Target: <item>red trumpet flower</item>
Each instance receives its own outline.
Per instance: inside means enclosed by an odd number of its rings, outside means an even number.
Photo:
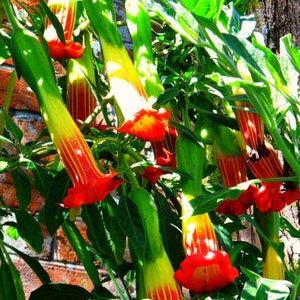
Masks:
[[[133,120],[128,120],[120,127],[118,129],[119,132],[126,133],[133,135],[139,138],[144,141],[157,142],[163,140],[166,134],[169,122],[170,112],[169,110],[162,108],[157,111],[153,109],[143,109],[136,113]]]
[[[238,270],[232,266],[228,253],[221,251],[207,251],[209,252],[187,256],[184,261],[180,265],[180,269],[176,271],[174,276],[177,281],[185,287],[198,294],[207,293],[223,287],[233,281],[239,274]]]

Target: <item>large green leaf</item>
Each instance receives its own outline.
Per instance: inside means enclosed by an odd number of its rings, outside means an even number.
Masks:
[[[5,113],[5,118],[7,130],[10,132],[16,141],[19,147],[21,148],[23,147],[21,143],[21,141],[23,137],[23,132],[21,130],[11,118],[6,114]],[[4,113],[3,111],[2,113]]]
[[[56,231],[63,221],[63,208],[59,205],[62,201],[70,184],[70,181],[65,169],[64,169],[57,173],[54,177],[49,185],[49,189],[46,198],[45,204],[42,212],[43,216],[47,229],[52,236]]]
[[[125,245],[125,235],[122,230],[118,222],[117,215],[116,217],[117,204],[113,198],[109,196],[103,201],[99,203],[91,205],[85,206],[82,209],[82,217],[87,226],[87,232],[89,240],[90,240],[95,248],[99,253],[102,259],[108,260],[115,264],[121,264],[123,260]]]
[[[48,283],[51,281],[49,275],[45,270],[37,259],[28,255],[12,246],[8,244],[4,244],[7,245],[5,246],[11,249],[26,262],[27,265],[31,268],[41,281],[44,284]],[[2,299],[1,296],[0,299]]]
[[[292,283],[288,281],[282,280],[276,280],[264,278],[253,272],[243,267],[241,268],[242,272],[251,280],[245,284],[241,296],[241,300],[275,300],[273,299],[279,300],[283,300],[288,299],[290,293],[290,289],[292,285]]]
[[[17,168],[11,172],[12,177],[13,181],[13,185],[16,191],[17,199],[18,197],[19,204],[22,209],[26,209],[31,200],[31,188],[32,190],[30,179],[29,181],[28,175],[24,173],[24,171],[18,168]]]
[[[146,246],[146,235],[142,221],[137,208],[135,204],[126,197],[121,197],[120,201],[116,216],[121,227],[123,231],[128,237],[130,243],[132,247],[135,251],[136,256],[142,259],[144,258]]]
[[[89,250],[89,246],[82,236],[75,224],[68,219],[64,219],[66,220],[62,223],[62,226],[63,230],[67,237],[69,242],[76,253],[79,259],[83,265],[90,278],[94,285],[95,286],[101,285],[98,271],[93,261],[92,255],[90,251]]]
[[[16,268],[8,253],[5,248],[5,247],[1,242],[0,247],[0,299],[6,300],[10,299],[19,300],[25,300],[25,296],[21,279],[19,271]]]
[[[48,170],[33,162],[30,162],[28,165],[28,169],[32,171],[34,176],[35,182],[35,186],[41,194],[45,197],[47,197],[47,195],[50,189],[52,180],[52,177]]]
[[[240,196],[242,192],[248,188],[251,183],[250,181],[249,181],[230,188],[226,188],[215,190],[211,190],[211,194],[205,194],[195,198],[190,201],[190,202],[193,207],[193,214],[195,215],[200,214],[211,211],[217,208],[224,200],[228,199],[235,200]]]
[[[10,57],[10,54],[8,46],[7,37],[5,37],[1,35],[0,38],[0,65],[4,62],[5,62],[6,59]]]
[[[191,13],[195,14],[195,15],[217,20],[221,9],[224,2],[224,0],[180,0],[180,1]]]
[[[42,232],[40,225],[35,218],[35,217],[30,214],[25,210],[21,209],[13,209],[14,214],[15,213],[17,224],[17,229],[20,236],[23,239],[33,248],[33,250],[39,253],[42,251],[42,247],[44,240]]]
[[[43,285],[31,293],[29,300],[53,300],[51,299],[60,300],[64,300],[68,299],[77,300],[87,300],[91,299],[91,294],[86,290],[81,287],[73,285],[68,284],[54,283],[48,283],[50,284]]]

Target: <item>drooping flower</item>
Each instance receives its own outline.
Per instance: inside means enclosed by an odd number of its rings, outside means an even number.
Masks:
[[[49,8],[59,21],[63,29],[64,41],[61,41],[58,36],[55,28],[48,18],[46,18],[44,37],[48,44],[51,57],[58,59],[67,59],[74,58],[72,59],[80,58],[84,51],[84,47],[80,44],[76,42],[72,41],[72,37],[76,18],[77,5],[77,1],[67,0],[49,0],[48,4]]]
[[[235,186],[240,183],[244,182],[248,180],[247,175],[247,169],[245,159],[243,155],[227,155],[223,154],[220,150],[216,150],[216,160],[217,164],[223,183],[225,187],[231,187]],[[250,185],[247,190],[243,191],[241,195],[235,200],[231,200],[227,199],[220,204],[217,209],[217,212],[226,214],[237,215],[243,214],[247,213],[247,209],[255,203],[255,198],[257,193],[257,189],[254,185]]]
[[[102,173],[99,169],[91,151],[85,139],[69,113],[64,103],[60,90],[57,85],[52,64],[48,58],[47,54],[37,37],[23,26],[18,21],[11,7],[7,4],[8,15],[13,28],[13,33],[11,41],[12,45],[16,50],[13,54],[14,64],[26,67],[20,69],[20,74],[24,79],[36,95],[42,116],[45,122],[51,138],[73,184],[74,188],[70,190],[74,197],[75,192],[79,193],[75,204],[71,202],[67,202],[67,207],[76,207],[78,203],[82,204],[94,202],[103,200],[107,193],[116,188],[122,184],[122,180],[117,178],[117,173],[110,172],[109,176],[110,180],[107,180],[107,175]],[[38,62],[34,67],[30,68],[35,58]],[[106,192],[99,192],[103,187],[104,181]]]
[[[68,63],[67,74],[67,107],[71,115],[76,122],[80,121],[83,122],[92,114],[97,105],[97,102],[90,85],[91,84],[95,85],[96,81],[95,78],[93,62],[93,55],[90,43],[90,38],[88,33],[84,35],[85,50],[81,58],[75,59],[70,59]],[[90,124],[95,127],[98,123],[97,118]]]
[[[271,211],[278,212],[288,205],[300,198],[300,190],[297,186],[292,184],[288,185],[283,182],[278,181],[276,182],[262,182],[257,195],[255,198],[255,205],[263,212]],[[284,170],[282,165],[274,149],[271,144],[266,141],[265,142],[267,153],[264,157],[262,157],[257,161],[248,161],[247,164],[252,173],[255,177],[259,179],[268,178],[276,178],[284,176]]]
[[[175,272],[174,277],[182,286],[196,293],[203,293],[212,291],[225,286],[234,280],[239,274],[238,270],[231,263],[228,253],[219,249],[217,238],[210,218],[208,213],[193,216],[191,214],[192,210],[190,204],[186,203],[183,208],[182,227],[184,249],[186,253],[186,257],[180,265],[180,269]]]
[[[150,182],[154,184],[156,183],[159,178],[163,175],[168,173],[168,171],[162,169],[154,166],[147,166],[143,174],[143,178],[144,177]],[[163,167],[170,167],[175,168],[176,166],[175,157],[174,153],[171,153],[165,149],[164,150],[164,156],[161,156],[156,159],[156,165]]]
[[[169,122],[170,111],[162,108],[157,111],[152,109],[143,109],[137,112],[134,116],[134,120],[128,120],[120,127],[118,129],[119,132],[126,133],[133,135],[139,138],[144,141],[148,141],[155,142],[163,140],[166,134]]]
[[[257,113],[252,111],[254,108],[249,104],[242,103],[238,103],[238,108],[236,111],[236,115],[240,130],[244,138],[247,145],[247,153],[249,161],[255,161],[264,156],[264,129],[263,124],[261,118]]]
[[[100,171],[94,158],[87,144],[78,127],[73,120],[60,98],[53,101],[47,94],[47,105],[42,105],[43,113],[47,122],[47,126],[58,153],[74,186],[74,187],[68,190],[69,194],[64,201],[64,207],[69,208],[74,208],[84,204],[88,204],[99,201],[104,200],[107,194],[115,189],[122,184],[122,180],[118,178],[118,173],[112,171],[108,174],[105,174]]]
[[[242,134],[245,140],[247,147],[247,160],[255,161],[264,156],[264,125],[261,118],[257,112],[256,114],[254,107],[250,103],[237,101],[235,102],[236,108],[236,117]],[[238,60],[237,65],[240,75],[244,80],[252,82],[252,77],[247,66],[242,60]],[[233,87],[233,95],[244,95],[245,93],[244,89]]]
[[[174,271],[172,266],[165,251],[163,251],[161,256],[155,259],[155,261],[145,261],[142,268],[143,278],[145,285],[145,290],[147,298],[154,300],[183,300],[182,296],[181,291],[178,284],[173,277]]]
[[[68,189],[68,195],[64,199],[63,205],[67,208],[75,208],[80,206],[89,204],[105,199],[108,194],[112,191],[116,189],[122,182],[122,180],[118,178],[118,173],[111,170],[108,174],[102,174],[102,177],[99,177],[85,184],[78,183],[73,187]]]
[[[208,251],[208,252],[191,255],[187,256],[184,261],[180,265],[180,269],[176,271],[174,276],[177,281],[185,287],[198,294],[206,293],[211,292],[219,288],[224,287],[238,277],[239,273],[237,269],[232,266],[228,253],[224,251]]]
[[[124,45],[119,45],[108,43],[105,39],[100,36],[101,45],[104,57],[104,61],[109,82],[117,104],[124,120],[117,131],[131,134],[145,141],[149,141],[154,142],[162,140],[165,136],[168,128],[170,114],[169,110],[162,108],[158,110],[152,109],[151,104],[148,100],[148,98],[127,51]]]

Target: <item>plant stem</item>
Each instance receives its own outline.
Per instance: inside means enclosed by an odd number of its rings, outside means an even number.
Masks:
[[[127,289],[125,289],[125,294],[124,292],[120,287],[112,270],[109,264],[105,264],[110,278],[116,289],[118,293],[119,296],[120,294],[121,299],[126,300],[130,300],[131,298],[129,294],[128,293]]]

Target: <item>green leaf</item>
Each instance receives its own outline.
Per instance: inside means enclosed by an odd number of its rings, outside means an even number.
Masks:
[[[224,2],[224,0],[180,0],[179,2],[183,4],[190,12],[198,16],[200,16],[205,17],[209,19],[213,18],[213,19],[217,20],[221,9]]]
[[[286,57],[287,57],[299,74],[300,72],[300,50],[293,44],[292,37],[290,34],[287,35],[281,38],[280,43],[281,48],[281,52],[285,52]]]
[[[6,300],[10,299],[19,300],[25,300],[25,296],[23,287],[19,271],[16,268],[5,248],[4,244],[0,244],[0,299]]]
[[[29,204],[31,200],[31,183],[29,179],[27,174],[23,173],[25,172],[18,168],[17,168],[11,172],[12,177],[13,181],[13,185],[16,191],[16,194],[19,202],[20,208],[25,209],[26,209]]]
[[[284,280],[276,280],[264,278],[257,274],[243,267],[241,267],[243,273],[250,279],[250,283],[244,285],[241,296],[241,300],[247,300],[251,299],[260,300],[283,300],[288,299],[290,292],[290,288],[292,287],[292,283],[288,281]]]
[[[49,231],[50,235],[54,235],[56,231],[63,221],[63,213],[64,209],[59,205],[62,201],[70,184],[70,181],[65,169],[64,169],[57,173],[54,177],[49,185],[49,190],[47,194],[45,203],[43,211],[42,210],[44,220],[48,231]]]
[[[8,43],[6,39],[5,39],[3,35],[1,35],[0,38],[0,65],[5,62],[6,59],[10,57],[10,52],[8,47]]]
[[[248,188],[251,183],[252,182],[245,182],[243,183],[238,185],[234,187],[228,188],[224,188],[220,190],[214,191],[210,194],[205,194],[195,198],[190,201],[190,202],[193,207],[193,213],[194,215],[201,214],[211,211],[217,208],[224,200],[228,199],[235,200],[240,196],[242,192]]]
[[[45,13],[55,29],[58,37],[64,44],[65,42],[64,30],[60,22],[54,13],[53,13],[44,0],[40,0],[40,4]]]
[[[199,26],[194,16],[182,5],[178,2],[169,1],[167,5],[149,0],[145,0],[146,5],[164,21],[176,32],[177,32],[189,41],[195,44],[200,44],[199,33],[199,29],[198,31]]]
[[[286,231],[292,236],[290,237],[296,238],[300,238],[300,233],[299,229],[296,229],[287,219],[282,216],[280,218],[280,227]]]
[[[12,246],[8,244],[6,244],[6,246],[13,250],[16,254],[22,258],[25,262],[34,272],[36,274],[43,284],[49,283],[51,281],[49,275],[41,265],[39,261],[35,258],[28,255]]]
[[[13,226],[9,226],[6,231],[6,233],[5,231],[6,235],[10,237],[11,239],[18,240],[20,236],[18,232],[18,231],[15,226],[16,225],[15,222]],[[4,225],[8,225],[7,223]]]
[[[176,88],[172,87],[174,88],[169,88],[164,91],[158,98],[155,104],[155,107],[159,107],[165,105],[169,102],[173,100],[180,92],[180,89]]]
[[[74,300],[87,300],[91,299],[91,294],[86,290],[81,287],[73,285],[68,284],[54,283],[48,283],[50,284],[43,285],[31,293],[29,300],[52,300],[50,299],[61,300],[71,299]]]
[[[160,231],[163,238],[165,248],[169,258],[174,268],[174,269],[178,269],[181,262],[184,258],[185,255],[183,250],[182,243],[181,220],[179,214],[175,212],[173,207],[168,201],[166,197],[163,196],[161,192],[159,192],[155,189],[153,192],[155,201],[158,209],[159,218],[160,222]]]
[[[21,143],[21,141],[23,137],[23,132],[21,130],[11,118],[6,114],[5,113],[5,118],[7,130],[11,133],[18,143],[19,148],[20,147],[23,147]],[[4,113],[3,110],[2,113]]]
[[[244,39],[238,38],[235,36],[228,34],[223,33],[223,39],[224,39],[227,45],[238,57],[242,57],[249,65],[259,73],[263,74],[262,70],[257,62],[257,61],[264,60],[265,58],[261,51],[260,51],[253,47],[253,46],[248,40]]]
[[[83,238],[80,232],[74,223],[69,220],[70,219],[65,219],[65,220],[62,224],[62,226],[63,230],[67,237],[72,247],[76,253],[79,259],[83,265],[90,278],[94,285],[95,286],[101,285],[99,275],[96,267],[93,261],[91,254],[92,253],[88,250],[89,246]]]
[[[50,189],[53,177],[52,179],[52,177],[47,169],[40,166],[39,165],[32,162],[31,161],[28,165],[28,169],[32,171],[34,176],[35,182],[35,186],[41,194],[45,197],[47,197],[47,195]]]
[[[15,209],[14,207],[13,212],[15,213],[17,224],[17,229],[20,236],[23,239],[32,247],[35,252],[39,253],[42,251],[42,247],[44,240],[42,232],[40,225],[35,218],[31,215],[25,210],[21,209]]]
[[[144,227],[136,205],[126,197],[121,197],[120,200],[119,206],[116,213],[117,218],[120,225],[123,231],[128,238],[138,258],[143,259],[144,257],[146,246],[146,235]]]
[[[87,234],[89,239],[92,243],[95,248],[99,253],[102,259],[108,260],[116,264],[121,264],[123,261],[124,252],[125,248],[125,240],[126,238],[118,222],[116,214],[117,204],[112,197],[107,197],[105,200],[99,203],[82,207],[82,217],[87,226]]]

